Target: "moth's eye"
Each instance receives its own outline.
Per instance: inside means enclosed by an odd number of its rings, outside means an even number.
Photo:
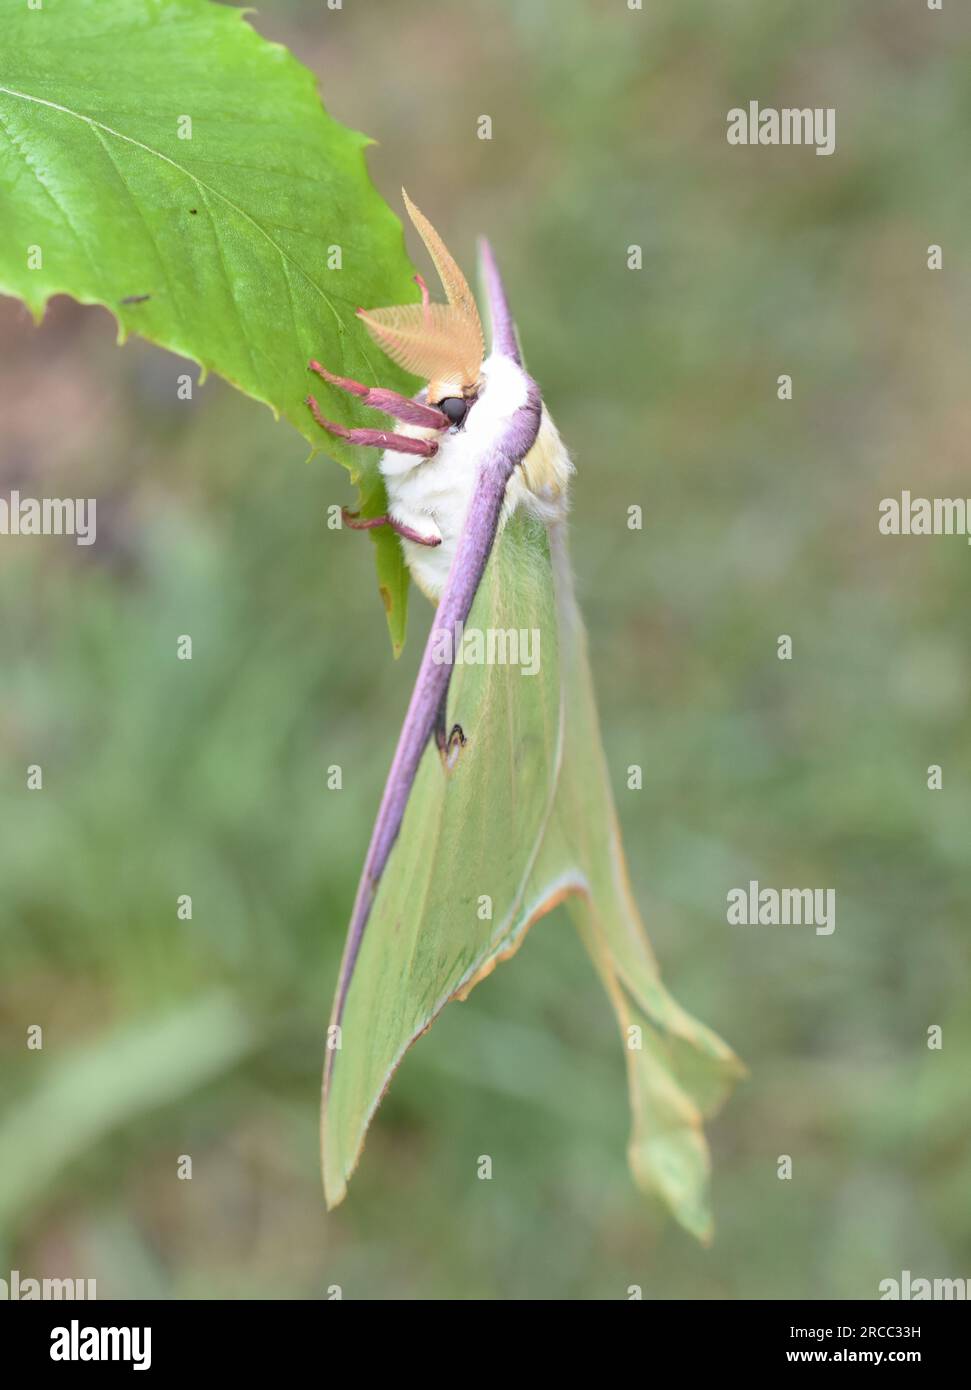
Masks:
[[[464,419],[468,409],[469,402],[461,397],[447,397],[437,403],[437,408],[442,411],[453,425],[459,425]]]

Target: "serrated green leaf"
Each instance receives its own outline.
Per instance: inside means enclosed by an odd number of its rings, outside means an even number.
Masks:
[[[466,630],[539,633],[539,670],[532,676],[513,664],[457,664],[450,686],[448,724],[460,722],[469,739],[452,774],[445,775],[435,747],[429,746],[417,775],[399,837],[381,881],[349,989],[323,1117],[324,1182],[329,1204],[341,1201],[375,1109],[405,1051],[451,999],[460,999],[518,947],[529,925],[565,899],[614,1007],[624,1043],[632,1117],[629,1163],[638,1185],[662,1198],[683,1225],[702,1240],[712,1231],[707,1196],[709,1161],[701,1120],[717,1106],[743,1069],[727,1045],[683,1010],[665,989],[630,891],[598,725],[582,623],[575,604],[562,527],[549,535],[544,526],[517,513],[496,543]]]
[[[201,0],[50,0],[39,10],[22,0],[0,0],[0,292],[21,297],[38,319],[55,293],[107,307],[118,321],[120,341],[133,332],[201,364],[286,418],[315,446],[338,458],[361,488],[364,514],[378,514],[385,502],[376,459],[322,435],[302,402],[312,388],[326,414],[344,424],[376,424],[381,417],[307,373],[311,356],[342,375],[410,391],[414,382],[376,353],[354,314],[358,306],[405,302],[417,296],[399,221],[373,188],[365,164],[366,137],[342,127],[323,110],[313,76],[281,46],[260,38],[238,10]],[[395,651],[404,641],[407,583],[399,542],[389,529],[371,531]]]

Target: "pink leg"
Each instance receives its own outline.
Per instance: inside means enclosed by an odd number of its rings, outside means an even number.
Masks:
[[[438,441],[415,438],[383,430],[367,429],[348,429],[321,416],[316,400],[309,394],[305,401],[318,425],[332,435],[345,439],[352,444],[390,449],[403,453],[431,457],[438,451]]]
[[[370,388],[356,381],[333,374],[312,358],[308,367],[330,384],[360,397],[366,404],[407,423],[435,429],[447,429],[451,423],[444,413],[430,406],[410,400],[391,390],[379,388]]]
[[[360,519],[357,513],[351,513],[346,508],[342,508],[342,518],[345,524],[352,529],[371,529],[385,525],[389,525],[397,534],[418,544],[433,547],[441,545],[441,537],[429,538],[423,536],[412,528],[386,515],[372,518]]]

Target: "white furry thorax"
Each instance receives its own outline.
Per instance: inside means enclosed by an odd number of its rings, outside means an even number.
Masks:
[[[383,453],[379,466],[387,487],[390,517],[424,536],[441,538],[441,545],[432,547],[401,538],[402,549],[412,577],[429,599],[436,602],[443,589],[465,521],[480,465],[517,410],[526,403],[528,383],[524,371],[509,357],[493,355],[483,362],[479,392],[462,425],[442,432],[398,424],[399,433],[438,440],[438,453],[427,459],[388,450]],[[573,468],[556,428],[543,406],[539,433],[532,449],[508,481],[502,524],[522,504],[549,525],[566,514],[568,481]]]

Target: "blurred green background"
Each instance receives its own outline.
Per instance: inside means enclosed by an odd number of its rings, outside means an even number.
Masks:
[[[711,1128],[717,1237],[704,1251],[634,1190],[623,1156],[628,1122],[621,1050],[607,1000],[561,912],[537,925],[519,955],[444,1017],[407,1057],[374,1126],[346,1204],[328,1217],[321,1198],[316,1127],[324,1032],[354,886],[431,610],[415,594],[406,655],[393,664],[366,539],[325,529],[326,506],[353,500],[344,473],[219,380],[178,401],[179,360],[135,341],[119,351],[109,315],[56,300],[39,331],[14,301],[0,301],[3,493],[99,498],[97,547],[56,538],[0,543],[1,1272],[97,1278],[100,1297],[308,1296],[525,1299],[656,1297],[874,1297],[883,1277],[971,1275],[969,1100],[969,552],[962,539],[880,537],[876,509],[885,495],[968,496],[970,18],[955,4],[936,15],[919,0],[677,0],[630,12],[624,0],[405,0],[391,4],[277,2],[252,20],[318,72],[329,111],[381,142],[368,155],[375,183],[398,211],[403,183],[470,271],[478,231],[494,238],[532,369],[578,465],[571,542],[632,878],[669,987],[740,1052],[752,1074]],[[837,108],[837,154],[726,145],[726,111],[748,103]],[[837,932],[728,927],[725,894],[748,882],[837,889]],[[43,764],[44,792],[25,791],[27,764]],[[644,790],[626,790],[627,764],[645,767]],[[494,1180],[476,1180],[476,1156],[493,1155]],[[926,269],[928,244],[944,246],[944,271]],[[26,1028],[41,1023],[44,1051],[25,1050]],[[344,790],[326,790],[328,764],[344,766]],[[181,633],[195,642],[191,664],[174,660]],[[778,374],[793,375],[794,400],[776,399]],[[928,764],[943,765],[943,791],[926,789]],[[776,660],[779,634],[793,636],[794,660]],[[178,1155],[193,1156],[192,1182],[176,1180]],[[180,893],[193,895],[192,921],[176,920]],[[793,1156],[793,1181],[777,1180],[778,1155]],[[479,115],[493,116],[492,142],[475,138]],[[633,503],[644,507],[644,531],[626,529]],[[942,1051],[925,1046],[930,1025],[944,1027]],[[632,243],[643,246],[643,270],[626,269]]]

